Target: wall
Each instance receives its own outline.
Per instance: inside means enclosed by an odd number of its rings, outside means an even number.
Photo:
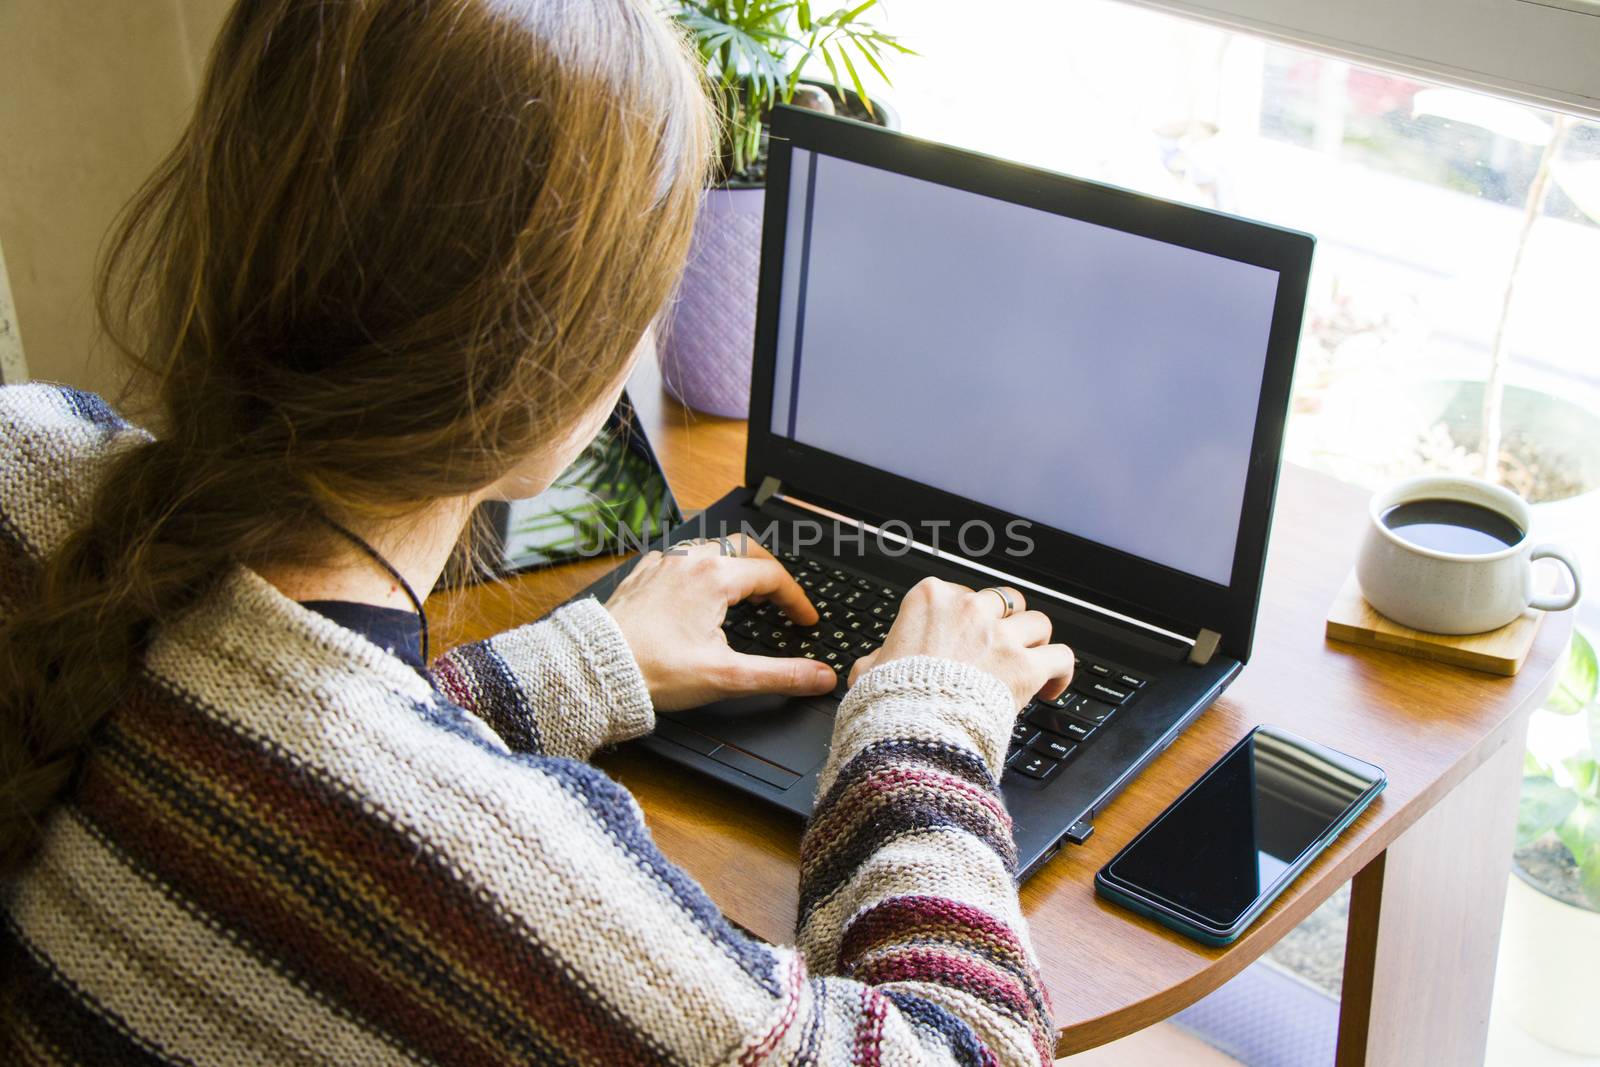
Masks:
[[[116,214],[176,138],[191,103],[203,57],[228,6],[225,0],[6,0],[0,4],[0,241],[30,375],[115,394],[119,380],[116,363],[99,339],[91,300],[94,266],[101,242]]]

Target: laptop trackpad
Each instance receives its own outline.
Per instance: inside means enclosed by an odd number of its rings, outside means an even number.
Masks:
[[[834,719],[815,701],[772,695],[762,695],[720,701],[685,713],[663,713],[661,719],[679,722],[694,730],[803,776],[824,760],[831,742]]]

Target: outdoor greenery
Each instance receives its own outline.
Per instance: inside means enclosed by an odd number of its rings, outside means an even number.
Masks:
[[[671,16],[688,31],[715,84],[723,128],[722,180],[748,179],[761,153],[762,121],[774,105],[792,103],[807,71],[820,76],[816,60],[824,66],[840,99],[852,88],[870,116],[873,106],[861,79],[859,62],[889,81],[884,64],[888,53],[913,54],[907,46],[863,20],[879,1],[869,0],[817,16],[808,0],[666,0]]]
[[[1600,910],[1600,700],[1595,647],[1582,632],[1575,630],[1562,677],[1543,710],[1566,716],[1585,716],[1588,743],[1556,764],[1546,763],[1530,752],[1526,760],[1518,827],[1518,846],[1525,846],[1552,832],[1577,863],[1583,895],[1596,910]]]

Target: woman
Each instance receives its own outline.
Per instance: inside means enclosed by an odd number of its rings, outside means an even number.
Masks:
[[[45,385],[0,390],[0,878],[0,1058],[9,1063],[1048,1062],[1053,1028],[1018,910],[1009,824],[994,783],[1013,716],[1027,697],[1066,685],[1072,658],[1035,611],[1002,619],[1002,598],[931,580],[914,588],[880,651],[856,670],[803,850],[798,950],[746,938],[655,848],[629,795],[583,761],[599,747],[649,732],[657,714],[739,692],[820,693],[833,679],[816,663],[736,656],[719,635],[724,609],[744,597],[769,597],[802,624],[817,618],[796,583],[756,545],[736,559],[711,546],[645,559],[604,607],[591,600],[430,663],[421,608],[478,501],[537,493],[565,467],[609,412],[683,261],[710,149],[708,115],[689,53],[642,0],[245,0],[227,20],[187,133],[129,210],[110,251],[101,303],[155,406],[154,437],[127,425],[95,398]]]

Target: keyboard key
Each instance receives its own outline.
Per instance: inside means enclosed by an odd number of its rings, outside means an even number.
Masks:
[[[1041,732],[1029,742],[1029,747],[1034,751],[1059,761],[1068,758],[1075,750],[1078,743],[1048,732]]]
[[[825,569],[822,563],[813,559],[807,559],[803,561],[803,566],[806,570],[817,573],[822,573]]]
[[[870,579],[863,577],[855,577],[852,583],[856,589],[866,592],[872,592],[876,586]]]
[[[1058,770],[1060,765],[1048,757],[1027,748],[1018,752],[1008,764],[1008,768],[1028,777],[1042,781],[1050,778]]]
[[[1084,667],[1091,673],[1102,678],[1110,679],[1113,673],[1111,669],[1106,665],[1094,662],[1087,662],[1079,665]]]
[[[896,609],[885,603],[880,602],[868,609],[868,613],[874,618],[880,619],[891,623],[897,614]]]
[[[1084,695],[1091,696],[1117,706],[1130,698],[1131,691],[1100,680],[1091,676],[1075,676],[1071,687]]]
[[[870,608],[876,601],[870,595],[859,590],[852,590],[842,597],[841,602],[845,607],[863,610]]]
[[[1079,697],[1069,690],[1052,699],[1046,699],[1040,698],[1035,702],[1043,706],[1059,709],[1067,709]]]
[[[837,582],[848,585],[853,581],[852,576],[847,572],[839,568],[833,568],[827,571],[830,578]]]
[[[873,590],[878,597],[889,601],[894,604],[898,604],[904,595],[903,591],[888,585],[878,585]]]
[[[1080,743],[1088,739],[1095,730],[1095,727],[1069,720],[1065,725],[1064,733],[1068,738]]]
[[[1137,689],[1141,688],[1147,684],[1147,679],[1142,677],[1125,672],[1118,671],[1115,675],[1114,681],[1130,689]]]
[[[1024,721],[1020,721],[1014,725],[1011,735],[1010,747],[1014,749],[1027,746],[1036,738],[1040,736],[1041,731],[1036,727]]]
[[[1089,724],[1098,725],[1102,724],[1117,710],[1114,706],[1089,697],[1079,697],[1076,703],[1067,709],[1068,713]]]
[[[1095,726],[1074,720],[1067,712],[1036,703],[1026,714],[1026,721],[1041,728],[1077,741],[1087,738]]]

